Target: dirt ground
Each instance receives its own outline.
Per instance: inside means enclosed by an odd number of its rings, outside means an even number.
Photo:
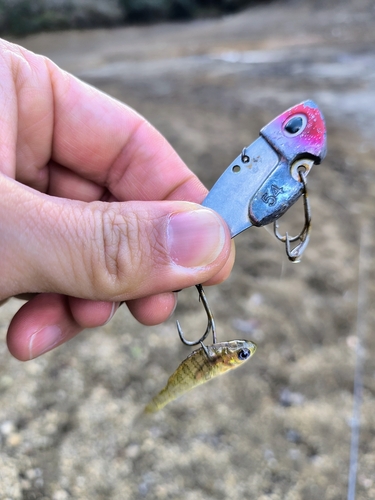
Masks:
[[[375,341],[374,330],[375,182],[375,10],[370,2],[352,1],[331,8],[311,9],[305,4],[263,6],[229,17],[183,24],[39,35],[20,41],[24,46],[44,54],[69,71],[137,109],[164,133],[182,157],[209,188],[239,152],[256,138],[261,127],[285,109],[309,97],[319,103],[327,120],[329,152],[324,164],[314,167],[308,178],[313,216],[312,240],[300,265],[289,264],[282,245],[265,229],[252,228],[236,238],[237,259],[229,281],[206,290],[217,324],[219,339],[248,338],[259,344],[254,358],[242,368],[195,390],[146,421],[138,418],[140,411],[191,350],[180,343],[175,326],[176,317],[192,337],[204,327],[205,318],[194,289],[182,291],[174,318],[156,328],[139,326],[123,306],[107,326],[86,332],[55,351],[25,365],[12,358],[1,341],[0,396],[0,499],[65,499],[304,500],[340,500],[347,497],[351,433],[357,422],[352,418],[354,373],[357,359],[363,382],[358,460],[357,499],[375,499]],[[302,206],[299,202],[286,216],[281,227],[297,230],[302,222]],[[1,309],[0,326],[4,340],[9,320],[21,303],[14,300]]]

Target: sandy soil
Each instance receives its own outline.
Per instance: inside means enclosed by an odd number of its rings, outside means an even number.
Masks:
[[[369,3],[356,1],[315,11],[303,5],[261,7],[227,18],[187,24],[40,35],[22,40],[24,46],[47,55],[68,70],[139,110],[166,135],[178,152],[208,187],[269,120],[293,104],[311,97],[322,107],[328,125],[329,153],[323,165],[314,167],[309,177],[313,222],[312,241],[300,265],[289,264],[282,246],[266,230],[254,228],[237,237],[237,260],[229,281],[206,291],[215,315],[220,339],[249,338],[258,343],[258,352],[245,367],[197,389],[171,405],[151,419],[143,421],[137,417],[146,402],[156,393],[190,350],[179,342],[173,321],[178,317],[187,332],[200,332],[206,322],[194,289],[182,291],[175,317],[159,327],[146,328],[136,323],[123,307],[111,323],[102,328],[86,332],[59,349],[25,365],[11,358],[1,342],[0,395],[0,499],[92,499],[281,500],[340,500],[346,497],[348,484],[355,359],[362,361],[363,395],[358,462],[357,499],[375,499],[375,360],[374,314],[375,284],[374,273],[375,145],[375,11]],[[0,325],[2,338],[19,302],[11,301],[1,310]],[[300,203],[287,216],[282,228],[299,228],[302,217]],[[358,330],[363,341],[358,352]]]

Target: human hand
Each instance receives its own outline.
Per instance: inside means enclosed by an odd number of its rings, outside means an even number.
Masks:
[[[196,204],[204,199],[207,191],[163,137],[143,118],[130,108],[69,75],[47,59],[4,41],[0,41],[0,70],[2,75],[0,93],[0,225],[1,229],[0,254],[2,269],[0,300],[23,293],[37,293],[15,315],[9,327],[7,341],[10,352],[20,360],[32,359],[67,341],[85,328],[103,325],[112,317],[120,302],[125,301],[135,318],[143,324],[152,325],[165,321],[174,310],[176,299],[173,290],[186,288],[197,283],[216,284],[228,277],[235,256],[227,227],[217,214]]]

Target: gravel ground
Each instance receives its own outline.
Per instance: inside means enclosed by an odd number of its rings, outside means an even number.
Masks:
[[[0,499],[64,499],[305,500],[342,500],[347,495],[352,417],[355,359],[362,361],[363,391],[358,462],[357,499],[375,499],[375,404],[374,317],[375,281],[374,276],[375,138],[375,11],[370,2],[353,1],[315,11],[306,4],[262,6],[230,17],[187,24],[37,35],[21,41],[24,46],[47,55],[68,70],[140,111],[165,134],[178,152],[209,188],[242,148],[255,140],[261,127],[286,108],[309,97],[319,103],[328,121],[329,154],[323,164],[315,167],[308,178],[314,222],[311,243],[300,265],[288,263],[282,247],[267,230],[254,228],[236,237],[237,257],[233,273],[226,283],[206,290],[217,323],[219,339],[248,338],[259,344],[254,358],[244,367],[193,391],[148,419],[139,417],[142,408],[161,387],[189,350],[179,342],[174,322],[177,317],[187,332],[200,331],[206,322],[194,289],[182,291],[175,317],[159,327],[142,327],[122,307],[107,326],[89,331],[42,358],[23,364],[8,355],[4,342],[0,343],[2,362],[0,370]],[[13,300],[1,309],[0,328],[3,339],[12,316],[21,303]],[[301,227],[301,203],[287,213],[281,229]]]

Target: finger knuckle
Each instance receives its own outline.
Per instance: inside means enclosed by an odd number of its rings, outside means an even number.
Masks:
[[[102,268],[103,272],[99,272],[96,276],[96,280],[104,281],[108,285],[117,293],[126,294],[132,294],[136,288],[140,286],[144,280],[148,279],[150,272],[150,263],[161,260],[164,254],[163,247],[158,238],[152,225],[145,224],[141,213],[133,211],[127,212],[125,216],[116,204],[110,204],[100,211],[100,244],[100,250],[103,264]]]

